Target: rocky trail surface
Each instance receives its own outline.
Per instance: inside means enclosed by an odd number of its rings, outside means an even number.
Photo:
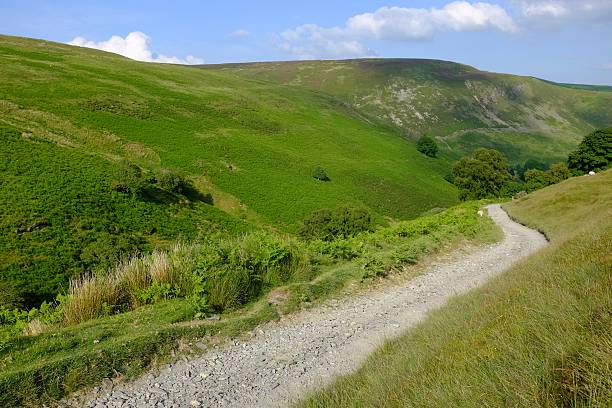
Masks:
[[[260,327],[248,341],[231,343],[195,359],[170,365],[158,373],[152,373],[135,381],[110,388],[100,388],[85,401],[70,400],[62,402],[63,406],[109,407],[214,407],[218,406],[241,407],[270,407],[287,406],[315,388],[327,384],[335,377],[353,371],[387,338],[398,335],[424,318],[428,311],[440,307],[451,297],[481,285],[489,278],[548,243],[543,235],[511,220],[498,204],[487,207],[490,216],[504,231],[504,239],[499,243],[457,252],[431,265],[422,275],[396,286],[362,294],[338,301],[328,301],[321,306],[284,317],[280,322],[269,323]]]

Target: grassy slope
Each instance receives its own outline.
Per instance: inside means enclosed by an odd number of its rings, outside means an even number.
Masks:
[[[151,366],[185,355],[201,353],[203,348],[228,338],[243,335],[256,325],[297,309],[305,302],[317,302],[328,297],[340,295],[347,289],[351,292],[372,284],[372,269],[363,267],[366,262],[371,264],[373,257],[382,261],[386,270],[402,271],[404,276],[418,274],[420,270],[408,267],[424,256],[431,256],[442,250],[447,250],[467,239],[477,243],[495,240],[498,232],[490,219],[477,216],[479,202],[469,202],[434,215],[404,222],[344,241],[333,242],[337,246],[366,252],[350,260],[333,259],[318,254],[316,263],[294,275],[282,286],[274,289],[274,307],[264,297],[236,310],[224,312],[219,321],[195,320],[196,306],[188,299],[175,299],[141,307],[131,311],[88,321],[75,325],[54,325],[37,334],[12,336],[7,339],[2,337],[4,327],[0,325],[0,407],[35,406],[56,401],[65,395],[89,385],[94,385],[106,378],[128,378],[136,376]],[[204,250],[193,263],[205,260],[208,254]]]
[[[574,89],[532,78],[483,72],[471,67],[444,61],[407,59],[385,60],[365,60],[233,64],[204,67],[209,70],[234,72],[247,77],[258,78],[302,88],[315,89],[338,97],[371,119],[394,125],[413,137],[424,132],[437,136],[450,153],[461,155],[483,145],[500,149],[514,162],[524,162],[528,157],[546,161],[565,160],[567,153],[594,127],[609,126],[612,122],[612,95],[595,87]]]
[[[457,202],[455,188],[441,177],[447,172],[446,163],[419,155],[414,146],[386,127],[370,124],[332,97],[310,91],[243,78],[231,73],[206,71],[190,67],[139,63],[112,54],[42,41],[0,36],[0,125],[10,130],[3,132],[0,239],[0,284],[8,282],[32,304],[66,284],[66,276],[110,263],[123,254],[146,249],[180,238],[192,239],[212,231],[239,232],[247,227],[239,219],[292,231],[305,214],[320,208],[349,204],[370,208],[378,217],[411,218],[433,207],[447,207]],[[204,194],[212,194],[213,206],[197,200],[184,201],[184,197],[161,196],[135,202],[129,197],[111,192],[110,182],[124,161],[134,162],[148,171],[165,167],[184,172]],[[310,174],[317,165],[323,166],[333,181],[326,183],[317,182]],[[3,134],[23,133],[21,140]],[[38,276],[47,283],[27,281]],[[66,254],[55,249],[70,247]]]
[[[386,344],[374,354],[356,374],[340,379],[330,387],[317,393],[303,404],[310,407],[359,406],[448,406],[603,407],[612,404],[612,277],[611,273],[612,232],[612,171],[598,176],[575,178],[537,192],[507,206],[510,214],[519,220],[544,231],[551,238],[551,245],[518,264],[482,288],[452,301],[411,332]]]

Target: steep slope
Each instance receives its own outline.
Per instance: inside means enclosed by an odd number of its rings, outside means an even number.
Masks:
[[[426,158],[392,129],[363,121],[356,111],[321,93],[244,78],[233,73],[207,71],[192,67],[139,63],[108,53],[37,40],[0,36],[0,128],[2,155],[0,186],[0,284],[3,292],[16,291],[31,302],[49,297],[66,283],[66,276],[109,265],[126,255],[164,245],[180,237],[190,240],[218,231],[230,233],[250,228],[244,221],[294,232],[301,218],[316,209],[350,205],[369,208],[377,217],[410,218],[435,207],[447,207],[457,201],[455,188],[443,179],[448,163]],[[138,198],[111,189],[114,178],[130,164],[140,165],[147,178],[164,167],[186,174],[197,189],[190,195],[171,194],[152,187]],[[321,183],[311,176],[316,166],[323,166],[332,181]]]
[[[608,126],[612,123],[612,94],[603,87],[571,87],[552,83],[533,78],[483,72],[469,66],[444,61],[411,59],[370,59],[343,61],[314,61],[220,65],[203,67],[209,70],[234,72],[244,76],[302,88],[315,89],[337,97],[374,121],[383,121],[400,129],[413,138],[425,132],[437,137],[446,149],[460,155],[482,146],[500,149],[514,162],[523,162],[529,158],[547,161],[564,160],[568,152],[593,128]]]

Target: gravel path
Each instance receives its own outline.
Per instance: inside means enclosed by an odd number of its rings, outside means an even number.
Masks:
[[[190,361],[179,362],[155,374],[150,374],[133,382],[118,386],[113,389],[100,390],[83,406],[90,407],[187,407],[194,406],[269,407],[286,406],[314,388],[327,384],[335,377],[355,370],[371,352],[387,338],[398,335],[424,318],[427,312],[443,305],[449,298],[478,286],[516,261],[545,245],[547,241],[540,233],[511,221],[499,205],[488,206],[490,217],[504,230],[505,238],[500,243],[466,251],[459,251],[431,266],[424,274],[400,285],[380,291],[373,291],[339,301],[328,301],[322,306],[284,317],[281,321],[265,324],[247,342],[235,342]],[[78,403],[63,402],[67,406]]]

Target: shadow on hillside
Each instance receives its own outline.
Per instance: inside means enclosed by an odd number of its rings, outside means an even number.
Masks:
[[[171,192],[152,186],[145,188],[140,195],[140,199],[143,201],[157,204],[166,205],[175,204],[185,200],[185,198],[192,202],[202,202],[209,205],[214,205],[214,201],[213,197],[210,193],[204,194],[191,185],[186,185],[181,194]]]

